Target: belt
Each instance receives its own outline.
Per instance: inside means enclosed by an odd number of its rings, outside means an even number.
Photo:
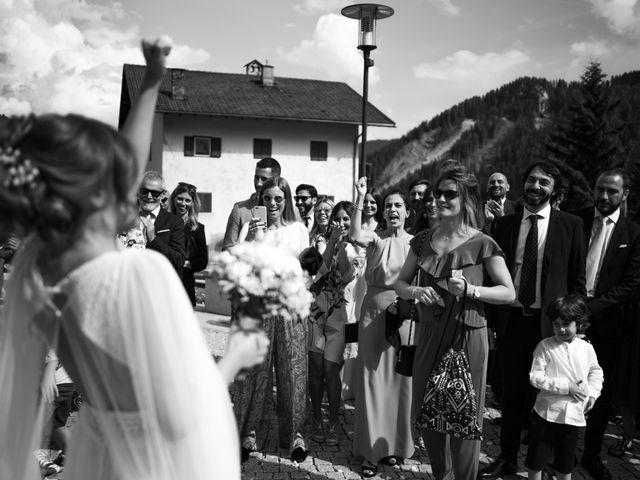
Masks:
[[[541,314],[542,309],[522,306],[512,306],[511,308],[521,313],[523,317],[527,317],[540,316]]]

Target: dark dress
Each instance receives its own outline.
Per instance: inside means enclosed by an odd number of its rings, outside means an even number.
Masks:
[[[204,225],[198,222],[198,227],[194,232],[189,225],[184,225],[186,260],[190,261],[190,267],[183,267],[182,272],[182,282],[193,306],[196,306],[195,287],[195,280],[194,273],[204,270],[207,266],[208,262],[208,249],[206,243]]]
[[[420,248],[419,242],[424,241],[418,263],[420,267],[419,285],[433,287],[443,298],[445,306],[417,304],[419,319],[416,335],[417,343],[413,380],[413,406],[412,419],[416,417],[421,408],[428,379],[432,371],[436,367],[445,351],[452,346],[457,325],[456,321],[445,321],[457,318],[460,304],[456,298],[444,288],[452,270],[462,270],[464,276],[471,285],[480,286],[484,284],[484,260],[503,253],[497,245],[489,236],[479,232],[440,258],[430,245],[433,231],[415,236],[410,246],[416,255]],[[423,430],[423,435],[432,465],[433,472],[436,479],[446,478],[453,471],[457,480],[465,479],[476,480],[480,441],[461,440],[428,430]],[[464,324],[460,326],[462,331],[478,406],[478,423],[482,426],[486,380],[488,345],[484,303],[468,296],[465,301],[465,311]],[[446,448],[450,443],[450,451]]]

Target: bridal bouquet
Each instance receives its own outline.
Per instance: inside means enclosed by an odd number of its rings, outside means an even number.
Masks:
[[[312,296],[307,287],[307,276],[296,257],[287,254],[281,250],[258,242],[245,242],[215,256],[213,264],[213,274],[222,290],[228,295],[237,314],[259,319],[265,316],[282,316],[286,318],[301,321],[309,316]]]

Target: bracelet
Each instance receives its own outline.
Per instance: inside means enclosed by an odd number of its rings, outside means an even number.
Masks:
[[[363,211],[363,207],[360,207],[356,205],[355,208],[360,211]]]

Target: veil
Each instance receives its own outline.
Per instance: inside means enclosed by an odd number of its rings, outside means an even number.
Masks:
[[[69,479],[108,479],[165,480],[181,478],[197,480],[211,479],[213,465],[219,478],[240,479],[238,435],[226,385],[209,354],[189,300],[179,279],[166,258],[154,251],[125,250],[105,253],[85,263],[65,277],[53,292],[52,299],[61,312],[58,331],[48,336],[71,377],[81,387],[85,400],[72,434],[65,475]],[[30,300],[34,257],[42,246],[30,241],[20,255],[10,282],[9,299],[0,330],[0,383],[4,391],[0,405],[0,479],[39,479],[32,451],[37,445],[42,427],[42,405],[38,406],[37,391],[43,365],[45,343],[32,322],[38,303]]]

